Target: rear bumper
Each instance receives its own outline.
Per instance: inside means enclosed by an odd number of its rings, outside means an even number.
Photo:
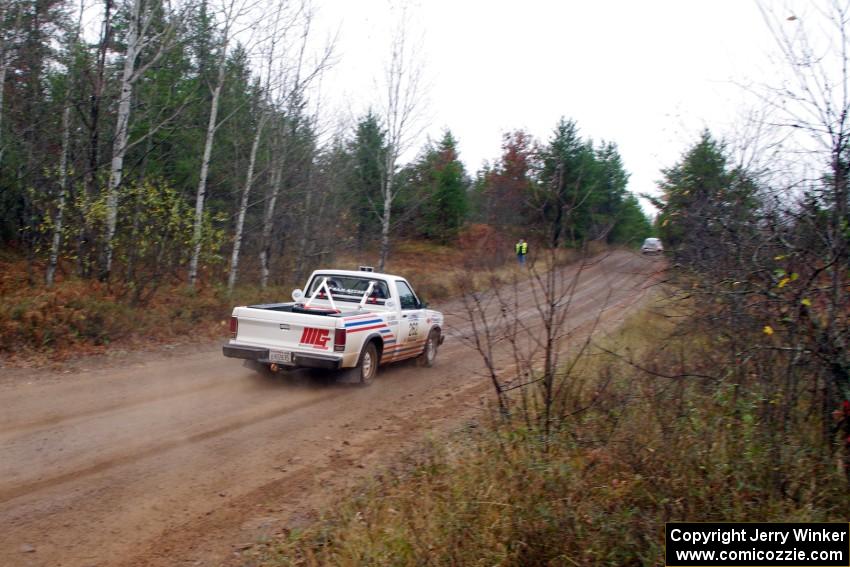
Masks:
[[[225,357],[254,360],[264,360],[268,361],[268,356],[269,350],[267,349],[256,347],[241,346],[223,345],[223,353]]]
[[[342,359],[337,357],[314,354],[307,354],[292,352],[293,362],[290,364],[284,364],[284,366],[329,369],[333,370],[341,368],[342,363]],[[223,356],[233,358],[251,360],[264,364],[270,364],[273,362],[269,358],[269,350],[267,348],[228,344],[223,346]]]

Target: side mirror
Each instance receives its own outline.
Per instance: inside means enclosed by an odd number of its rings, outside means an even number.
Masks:
[[[301,302],[304,298],[305,297],[303,292],[300,288],[296,288],[292,293],[292,297],[295,302]]]
[[[419,303],[419,307],[420,309],[424,309],[428,307],[428,305],[427,301],[423,300],[420,300]]]
[[[394,309],[396,308],[396,304],[394,300],[392,299],[387,299],[385,302],[385,306],[389,309]]]

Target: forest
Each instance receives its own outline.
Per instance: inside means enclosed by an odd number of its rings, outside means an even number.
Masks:
[[[396,239],[417,239],[451,246],[472,226],[480,225],[477,234],[523,235],[545,245],[575,247],[588,240],[632,245],[651,231],[635,196],[627,191],[628,178],[616,144],[583,136],[576,121],[563,118],[554,125],[549,140],[536,140],[522,129],[504,134],[502,153],[477,172],[465,171],[456,134],[446,129],[442,137],[412,148],[419,93],[405,36],[400,32],[388,48],[387,95],[353,118],[323,115],[319,84],[335,59],[333,43],[322,45],[312,36],[312,7],[305,2],[250,3],[245,0],[168,2],[148,0],[77,5],[59,0],[4,0],[0,6],[0,82],[0,244],[8,257],[25,261],[28,286],[50,286],[73,279],[124,287],[129,304],[144,305],[164,286],[239,285],[262,287],[301,280],[316,265],[332,263],[341,250],[370,250],[373,264],[383,269]]]

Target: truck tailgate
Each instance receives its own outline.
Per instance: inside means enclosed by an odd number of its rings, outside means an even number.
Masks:
[[[237,307],[234,313],[238,320],[238,329],[236,342],[246,344],[260,346],[287,351],[329,353],[333,351],[334,330],[340,319],[333,317],[285,312],[247,307]]]

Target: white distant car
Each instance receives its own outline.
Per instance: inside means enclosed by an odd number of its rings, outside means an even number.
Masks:
[[[663,253],[663,246],[659,238],[649,237],[651,238],[646,238],[641,248],[641,252],[644,254],[659,254]]]

